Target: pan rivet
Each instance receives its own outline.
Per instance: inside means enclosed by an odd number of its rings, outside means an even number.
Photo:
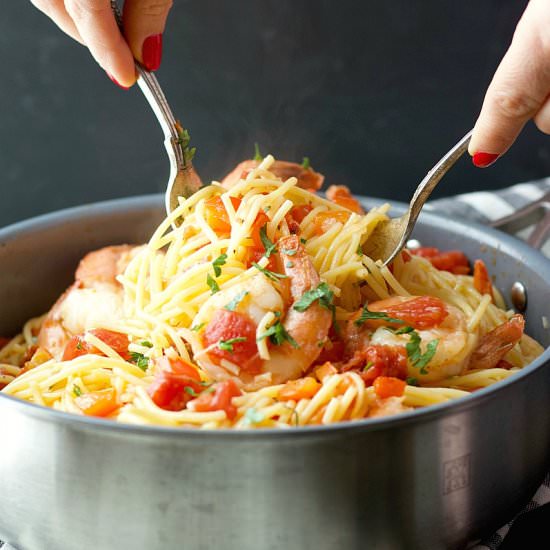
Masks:
[[[512,303],[514,307],[519,313],[524,313],[527,307],[527,291],[524,284],[516,280],[512,285],[510,294]]]

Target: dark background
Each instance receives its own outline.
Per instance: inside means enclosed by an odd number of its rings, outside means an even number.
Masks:
[[[325,173],[329,183],[346,183],[356,192],[404,201],[434,162],[471,127],[479,111],[486,86],[511,39],[513,30],[526,2],[511,0],[458,1],[438,0],[376,2],[364,0],[176,0],[165,33],[163,65],[157,74],[177,116],[189,127],[198,152],[195,165],[204,179],[219,178],[238,161],[252,155],[254,141],[279,158],[299,161],[307,154],[315,168]],[[159,127],[137,88],[125,92],[113,85],[84,48],[67,38],[45,17],[24,0],[3,1],[0,22],[2,65],[0,92],[0,163],[4,195],[0,205],[0,225],[58,208],[109,198],[162,191],[169,171]],[[530,125],[509,154],[489,170],[476,170],[465,157],[436,190],[439,196],[479,189],[494,188],[550,174],[550,141]]]

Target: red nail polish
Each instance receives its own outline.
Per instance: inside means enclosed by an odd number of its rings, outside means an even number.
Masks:
[[[130,88],[125,86],[124,86],[117,81],[110,73],[106,72],[106,73],[113,83],[114,83],[119,87],[124,90],[128,90]]]
[[[147,37],[144,41],[142,48],[142,58],[144,67],[150,71],[156,71],[160,66],[162,54],[162,34],[158,34]]]
[[[495,162],[499,158],[499,154],[481,152],[477,152],[473,155],[472,160],[473,164],[477,167],[484,168],[489,166]]]

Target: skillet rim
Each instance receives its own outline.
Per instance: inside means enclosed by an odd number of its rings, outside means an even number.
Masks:
[[[0,392],[0,412],[5,405],[39,421],[59,422],[65,426],[86,430],[90,429],[124,434],[125,436],[174,437],[183,440],[187,438],[208,438],[258,440],[307,438],[327,435],[340,436],[360,432],[366,432],[403,427],[411,423],[424,423],[445,415],[449,412],[458,413],[477,406],[486,401],[498,398],[498,394],[511,386],[522,383],[540,369],[550,366],[550,345],[539,357],[515,375],[458,399],[416,409],[393,416],[341,422],[323,426],[304,426],[286,429],[265,428],[245,429],[222,428],[214,430],[203,430],[192,428],[124,424],[105,419],[75,415],[24,401]],[[0,246],[24,234],[32,234],[43,229],[67,222],[125,211],[159,208],[164,208],[163,194],[150,194],[133,197],[125,197],[62,209],[14,223],[0,229]],[[481,246],[491,246],[496,249],[506,249],[529,259],[530,269],[550,273],[550,260],[541,253],[515,237],[479,223],[450,219],[431,211],[423,211],[418,223],[430,225],[444,225],[453,233],[459,234],[465,231],[478,240]],[[372,206],[390,202],[383,199],[358,196],[361,201]],[[407,206],[403,203],[392,202],[392,213],[399,214]]]

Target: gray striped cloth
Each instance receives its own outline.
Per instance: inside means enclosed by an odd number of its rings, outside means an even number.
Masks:
[[[534,201],[539,199],[550,191],[550,177],[535,182],[519,184],[496,192],[479,192],[469,193],[432,201],[425,206],[426,209],[435,212],[441,212],[448,216],[470,220],[486,224],[508,215]],[[468,550],[495,550],[500,546],[515,520],[520,516],[550,502],[550,472],[531,500],[520,513],[486,540],[476,541],[468,546]],[[0,541],[0,549],[5,550],[18,550],[11,545]],[[542,250],[550,258],[550,242]],[[517,235],[521,238],[525,238],[529,233],[529,228]]]

